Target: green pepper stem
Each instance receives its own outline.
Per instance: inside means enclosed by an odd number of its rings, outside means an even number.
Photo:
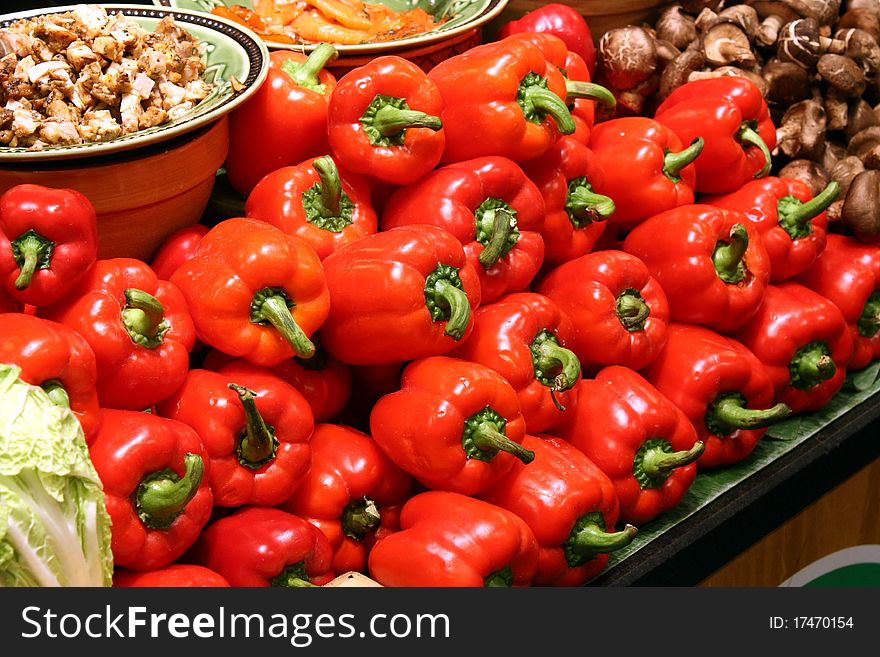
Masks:
[[[566,102],[570,103],[576,99],[589,99],[601,102],[610,109],[614,109],[617,103],[616,98],[610,90],[603,86],[589,82],[566,79]]]
[[[880,292],[874,292],[869,297],[865,304],[856,324],[859,335],[869,338],[873,338],[880,330]]]
[[[137,489],[135,496],[136,507],[139,515],[146,526],[152,528],[167,528],[198,492],[204,473],[204,462],[198,454],[187,453],[184,457],[185,473],[181,478],[171,471],[166,471],[145,477]]]
[[[297,85],[306,88],[323,92],[323,84],[320,83],[319,74],[326,64],[338,57],[338,52],[335,47],[328,43],[320,43],[309,55],[305,62],[299,63],[288,60],[281,65],[281,69],[290,76]]]
[[[341,520],[342,528],[345,535],[356,540],[360,540],[371,531],[380,525],[381,519],[380,513],[376,504],[373,500],[365,497],[351,503],[344,508]]]
[[[52,403],[58,406],[70,408],[70,402],[69,395],[61,382],[53,379],[45,382],[40,386],[47,394]]]
[[[554,379],[552,388],[556,391],[568,390],[575,385],[581,370],[580,362],[576,355],[570,350],[561,346],[553,340],[544,340],[537,348],[537,353],[533,358],[536,371],[536,375],[540,376],[560,368],[562,370]]]
[[[535,85],[526,87],[522,91],[523,95],[528,103],[532,105],[538,110],[547,114],[552,117],[560,134],[566,135],[574,133],[576,126],[569,110],[564,101],[552,91],[544,87]]]
[[[759,171],[754,174],[753,178],[761,178],[767,175],[770,171],[772,165],[771,152],[759,133],[746,122],[741,125],[736,138],[742,143],[754,145],[760,149],[765,159],[765,164]]]
[[[824,211],[835,201],[840,191],[840,185],[835,181],[831,181],[824,190],[808,202],[803,202],[792,196],[786,196],[778,201],[778,223],[789,235],[793,240],[809,234],[809,227],[811,220]]]
[[[491,233],[487,243],[478,256],[478,260],[487,270],[492,268],[500,258],[505,249],[512,230],[517,222],[514,215],[504,208],[500,207],[487,210],[483,215],[482,221],[492,224]]]
[[[134,288],[124,289],[126,304],[122,312],[122,320],[133,342],[149,348],[154,348],[161,344],[164,333],[169,328],[164,316],[165,310],[161,302],[154,296],[142,290]]]
[[[818,341],[809,345],[808,348],[799,350],[790,364],[790,377],[792,384],[801,389],[809,389],[834,376],[837,370],[835,363],[829,354],[827,344]]]
[[[763,410],[749,409],[745,407],[744,400],[737,395],[729,395],[723,397],[715,402],[712,407],[711,412],[715,419],[723,425],[732,429],[754,429],[766,427],[791,415],[791,410],[787,405],[780,403],[768,409]]]
[[[465,292],[448,281],[441,279],[434,284],[434,290],[436,297],[443,299],[449,310],[449,314],[444,333],[455,340],[460,340],[464,334],[469,322],[471,311],[469,300]]]
[[[744,266],[743,259],[748,247],[749,239],[747,229],[741,224],[734,224],[729,234],[729,242],[719,241],[713,253],[712,258],[717,275],[724,282],[730,284],[736,284],[742,281],[744,277]]]
[[[640,295],[626,291],[617,297],[616,304],[616,311],[621,324],[628,330],[637,330],[642,328],[643,324],[650,315],[650,309],[645,301]]]
[[[298,357],[309,358],[315,354],[315,346],[295,321],[287,305],[286,299],[280,294],[266,296],[259,309],[260,318],[270,322],[290,345]]]
[[[309,588],[317,586],[309,581],[304,562],[303,561],[286,566],[281,572],[270,580],[270,587],[293,588]]]
[[[610,197],[596,193],[586,186],[578,186],[568,194],[565,207],[569,213],[578,219],[599,222],[603,221],[609,216],[613,214],[616,208],[614,202]]]
[[[266,424],[255,404],[256,392],[234,383],[229,383],[228,387],[238,394],[245,413],[246,421],[238,447],[239,458],[252,467],[258,467],[275,457],[275,438],[272,432]]]
[[[600,524],[595,522],[586,522],[569,539],[568,545],[573,552],[579,554],[606,554],[629,545],[638,533],[637,528],[627,523],[622,531],[616,532],[606,532],[604,527]]]
[[[693,463],[703,453],[705,446],[702,441],[697,441],[691,449],[677,452],[665,452],[659,448],[648,449],[643,455],[641,465],[643,472],[652,480],[665,478],[671,470]]]
[[[376,112],[372,122],[373,127],[384,137],[395,135],[409,128],[424,128],[436,131],[442,128],[441,118],[419,111],[397,108],[391,105],[385,105]]]
[[[489,452],[494,451],[504,451],[510,453],[526,465],[536,458],[534,452],[523,447],[519,444],[507,438],[504,434],[499,432],[493,423],[489,422],[482,422],[476,428],[472,434],[472,438],[473,442],[480,450]]]
[[[341,181],[337,167],[331,156],[323,156],[313,161],[313,166],[320,179],[320,190],[321,206],[318,211],[324,216],[337,216],[340,212],[340,204],[342,193]]]
[[[14,283],[16,289],[21,290],[25,289],[30,285],[40,259],[40,253],[44,247],[44,241],[35,235],[29,235],[19,243],[19,250],[23,261],[21,265],[20,272]]]
[[[705,143],[703,137],[696,137],[688,147],[681,151],[677,152],[667,152],[664,157],[664,165],[662,169],[663,174],[672,181],[676,183],[680,181],[680,174],[683,169],[695,161],[702,151]]]

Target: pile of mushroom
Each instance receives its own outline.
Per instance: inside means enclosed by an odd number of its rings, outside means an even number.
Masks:
[[[612,90],[619,102],[614,115],[651,115],[658,104],[676,88],[691,80],[730,75],[748,78],[758,86],[766,98],[778,130],[774,169],[777,174],[800,178],[818,190],[834,179],[842,186],[838,200],[829,210],[829,220],[843,220],[847,230],[863,240],[880,241],[880,146],[880,0],[748,0],[744,2],[686,0],[666,7],[655,26],[630,26],[605,32],[599,44],[597,80]]]

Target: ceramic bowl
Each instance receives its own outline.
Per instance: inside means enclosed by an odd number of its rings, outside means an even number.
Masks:
[[[422,49],[434,44],[458,38],[465,34],[470,34],[500,14],[509,0],[368,0],[375,3],[386,5],[397,11],[420,7],[434,16],[447,18],[444,22],[431,31],[400,39],[356,45],[334,44],[342,60],[356,56],[391,54],[402,54],[395,51]],[[239,5],[253,7],[249,0],[152,0],[157,6],[172,7],[209,13],[214,7]],[[293,49],[309,52],[316,44],[294,45],[266,40],[268,48]]]

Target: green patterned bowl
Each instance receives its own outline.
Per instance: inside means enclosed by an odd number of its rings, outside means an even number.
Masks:
[[[234,22],[195,11],[151,7],[142,5],[102,4],[109,13],[121,12],[151,31],[167,13],[173,15],[175,22],[206,45],[205,58],[207,67],[203,78],[214,86],[212,93],[189,112],[171,122],[118,137],[109,141],[46,147],[42,150],[32,151],[25,148],[0,147],[0,163],[25,164],[41,161],[94,157],[149,146],[174,138],[212,123],[230,112],[254,93],[268,75],[268,49],[260,38],[248,29]],[[72,10],[72,6],[45,8],[0,16],[0,27],[4,27],[17,19],[49,14],[61,13]],[[233,78],[237,82],[233,89]]]
[[[374,3],[386,5],[397,11],[419,8],[423,9],[436,18],[447,18],[445,22],[434,30],[417,35],[401,39],[358,45],[335,45],[340,57],[352,55],[377,54],[426,46],[435,42],[447,40],[482,26],[498,15],[507,4],[509,0],[367,0]],[[155,5],[166,7],[173,7],[210,13],[214,7],[239,5],[253,9],[252,0],[152,0]],[[265,41],[270,48],[285,49],[295,49],[310,52],[316,44],[293,45],[288,43]]]

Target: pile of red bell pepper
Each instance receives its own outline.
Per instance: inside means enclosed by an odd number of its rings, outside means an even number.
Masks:
[[[604,568],[609,554],[630,544],[641,526],[679,504],[700,471],[746,460],[772,422],[821,407],[842,387],[845,374],[880,358],[880,249],[828,231],[824,210],[838,194],[834,184],[816,197],[800,182],[769,176],[775,132],[758,89],[744,79],[728,77],[686,84],[670,95],[653,117],[613,119],[594,126],[594,104],[612,97],[589,81],[589,62],[571,48],[591,41],[553,36],[554,21],[538,21],[424,71],[395,56],[380,57],[337,80],[321,68],[334,54],[324,45],[308,56],[276,51],[268,82],[234,114],[227,172],[245,198],[245,214],[182,230],[168,239],[151,264],[129,259],[97,259],[97,222],[88,200],[73,191],[20,185],[0,198],[0,361],[10,362],[80,419],[107,496],[119,586],[316,586],[352,569],[392,586],[539,586],[582,585]],[[255,150],[254,123],[266,137]]]

